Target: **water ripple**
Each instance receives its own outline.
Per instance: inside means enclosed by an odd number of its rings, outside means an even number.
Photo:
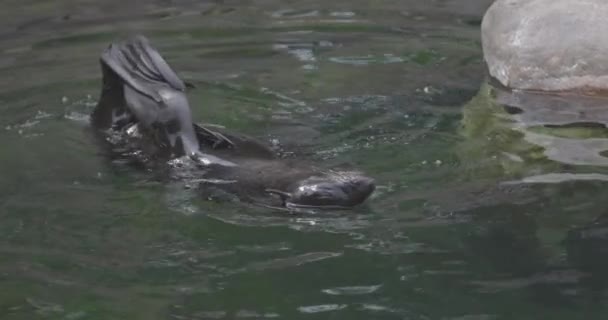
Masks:
[[[248,266],[243,269],[246,270],[256,270],[256,271],[272,269],[282,269],[290,267],[295,267],[310,263],[337,257],[342,256],[343,253],[337,252],[311,252],[291,257],[274,259],[267,261],[252,263]]]
[[[328,312],[341,310],[347,308],[347,304],[321,304],[323,305],[318,305],[304,306],[298,307],[298,311],[310,314],[315,313]]]
[[[322,292],[331,295],[359,295],[370,294],[375,292],[383,286],[381,285],[373,285],[369,286],[356,286],[338,287],[326,289],[323,289]]]

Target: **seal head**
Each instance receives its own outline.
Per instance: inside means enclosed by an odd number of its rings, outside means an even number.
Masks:
[[[348,208],[363,203],[371,194],[375,189],[375,184],[373,179],[354,172],[331,172],[321,175],[317,175],[301,180],[289,187],[289,191],[285,192],[277,190],[266,190],[269,192],[279,195],[283,201],[285,207],[291,207]]]

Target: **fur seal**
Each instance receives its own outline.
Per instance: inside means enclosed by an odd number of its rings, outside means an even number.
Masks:
[[[200,183],[200,189],[219,188],[244,200],[258,201],[261,197],[279,199],[282,207],[348,208],[362,203],[371,195],[375,188],[374,180],[358,172],[333,171],[321,170],[301,162],[277,159],[273,150],[256,139],[213,126],[194,123],[186,93],[189,85],[180,79],[158,52],[153,48],[145,37],[138,35],[118,43],[113,43],[102,52],[100,60],[103,77],[103,84],[99,101],[91,115],[91,125],[100,133],[116,137],[153,158],[166,160],[187,159],[196,163],[196,169],[204,173]]]

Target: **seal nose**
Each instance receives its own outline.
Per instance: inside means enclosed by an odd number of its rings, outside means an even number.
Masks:
[[[375,180],[372,178],[364,176],[360,176],[353,179],[354,185],[355,186],[352,190],[350,195],[351,201],[354,205],[359,204],[363,202],[372,194],[375,189]]]

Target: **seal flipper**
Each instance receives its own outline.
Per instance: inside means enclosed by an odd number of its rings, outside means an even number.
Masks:
[[[282,202],[282,206],[284,207],[287,205],[288,201],[292,196],[291,193],[290,193],[275,189],[265,189],[265,193],[266,192],[270,194],[278,195],[280,198]]]
[[[96,107],[91,116],[91,121],[93,126],[100,129],[121,128],[126,126],[133,121],[133,116],[128,109],[124,96],[124,92],[123,83],[119,76],[106,65],[102,63],[101,65],[103,77],[102,89],[99,100]]]
[[[235,145],[230,139],[221,133],[210,129],[205,126],[197,124],[194,124],[195,132],[201,143],[210,144],[212,148],[227,148],[234,147]]]
[[[150,46],[147,39],[142,36],[136,36],[123,43],[112,44],[101,54],[101,61],[104,85],[101,98],[92,116],[92,124],[99,128],[104,129],[112,127],[122,128],[122,118],[129,118],[138,123],[145,130],[152,132],[160,138],[159,146],[170,148],[171,153],[178,156],[197,153],[200,147],[194,129],[189,104],[185,94],[186,86],[155,49]]]
[[[149,97],[157,102],[161,102],[162,99],[157,91],[158,87],[168,87],[183,92],[187,89],[185,83],[180,79],[156,50],[150,46],[149,42],[145,37],[138,35],[127,40],[126,42],[117,44],[112,44],[101,54],[101,61],[109,67],[124,81],[130,86],[140,93]]]
[[[196,134],[202,149],[209,148],[213,149],[217,152],[222,152],[222,150],[230,149],[230,155],[233,157],[242,157],[266,159],[274,159],[276,156],[275,152],[265,144],[252,137],[225,130],[222,127],[210,124],[204,125],[198,124],[194,124]]]

